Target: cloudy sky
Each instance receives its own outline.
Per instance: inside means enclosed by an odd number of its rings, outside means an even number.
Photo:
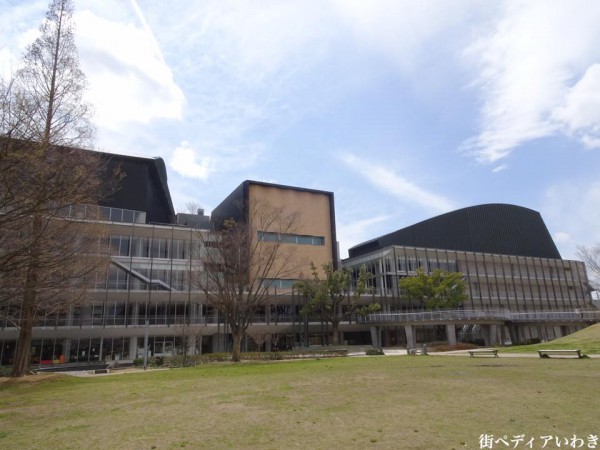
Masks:
[[[167,164],[170,189],[176,209],[183,212],[189,202],[203,206],[208,213],[243,180],[250,179],[334,191],[340,252],[345,257],[347,248],[374,237],[454,209],[484,203],[513,203],[540,211],[564,258],[575,258],[576,246],[600,242],[600,2],[594,0],[490,1],[314,0],[76,0],[77,41],[82,66],[89,80],[89,100],[95,105],[98,150],[163,158]],[[47,7],[47,0],[0,0],[0,70],[4,75],[15,68],[26,45],[34,39]]]

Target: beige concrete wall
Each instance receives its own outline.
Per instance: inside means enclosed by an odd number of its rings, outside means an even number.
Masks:
[[[333,242],[331,218],[332,214],[329,194],[324,193],[252,184],[249,189],[250,216],[266,204],[275,207],[283,207],[285,215],[295,216],[294,224],[289,233],[300,235],[323,236],[326,242],[321,246],[290,244],[283,244],[282,249],[283,253],[294,259],[294,264],[297,268],[290,278],[310,277],[310,263],[312,262],[318,267],[333,260]],[[270,231],[277,232],[277,229],[263,230],[254,229],[253,238],[256,239],[256,231]]]

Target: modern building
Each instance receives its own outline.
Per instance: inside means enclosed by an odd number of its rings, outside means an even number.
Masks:
[[[168,187],[165,167],[162,159],[103,154],[109,161],[109,170],[119,166],[124,176],[119,190],[102,202],[98,221],[98,208],[82,206],[70,208],[66,215],[80,219],[94,218],[108,236],[104,244],[110,253],[110,265],[106,273],[97,274],[95,287],[83,303],[71,306],[68,310],[38,317],[33,332],[32,361],[41,364],[102,361],[109,359],[130,360],[142,354],[144,339],[148,336],[150,355],[169,355],[187,350],[192,353],[228,350],[229,340],[226,324],[213,305],[208,303],[196,280],[202,269],[200,256],[210,238],[211,220],[200,209],[197,214],[175,214]],[[257,323],[267,331],[279,333],[291,329],[298,316],[298,308],[290,291],[293,282],[305,274],[310,274],[310,261],[319,264],[337,260],[333,193],[250,181],[245,181],[214,210],[215,224],[228,218],[243,220],[256,213],[255,209],[268,204],[280,209],[293,219],[293,232],[282,236],[271,228],[255,230],[256,240],[281,239],[286,250],[294,259],[294,271],[288,278],[268,280],[279,302],[266,307],[257,314]],[[0,310],[0,364],[11,364],[19,329]],[[284,333],[285,339],[278,341],[281,346],[293,346],[295,338]],[[244,348],[253,343],[249,339]]]
[[[211,220],[216,227],[220,227],[226,219],[232,219],[238,222],[250,223],[256,229],[252,230],[253,239],[264,242],[281,240],[285,244],[292,246],[293,252],[291,256],[296,261],[291,265],[297,268],[287,279],[273,280],[277,285],[291,289],[293,283],[304,276],[310,276],[310,262],[319,267],[326,263],[338,261],[337,241],[336,236],[334,196],[331,192],[246,180],[241,184],[220,204],[212,211]],[[282,225],[286,227],[285,233],[281,231]]]
[[[441,314],[438,320],[429,320],[429,330],[422,329],[424,339],[442,339],[455,340],[454,331],[458,332],[457,337],[467,339],[479,338],[491,344],[529,339],[554,339],[586,326],[579,312],[594,310],[583,262],[562,259],[539,213],[530,209],[508,204],[485,204],[462,209],[438,216],[360,244],[349,250],[349,258],[343,261],[344,267],[356,270],[364,264],[373,275],[372,284],[376,297],[382,306],[379,325],[383,327],[383,345],[405,344],[415,337],[412,329],[407,329],[407,335],[397,332],[402,328],[398,324],[411,313],[423,311],[423,305],[403,299],[399,283],[401,278],[414,275],[419,268],[430,274],[435,268],[462,273],[467,285],[468,300],[460,307],[465,311],[478,311],[476,320],[469,321],[468,314],[446,319]],[[434,323],[438,325],[453,325],[443,333],[435,333]]]
[[[285,233],[273,225],[255,226],[251,235],[256,243],[282,242],[292,264],[286,275],[265,280],[273,291],[273,300],[257,313],[252,329],[271,334],[280,348],[329,342],[327,324],[299,314],[303,301],[293,288],[294,281],[310,276],[310,264],[338,263],[334,199],[331,192],[245,180],[215,208],[210,219],[201,209],[195,214],[175,214],[168,186],[163,159],[104,154],[112,167],[119,166],[125,175],[119,190],[101,203],[99,220],[94,206],[94,222],[102,226],[108,236],[103,244],[110,253],[110,267],[96,276],[95,287],[85,301],[66,310],[39,316],[33,331],[33,364],[130,360],[142,354],[146,335],[151,355],[227,351],[230,340],[227,325],[195,281],[203,269],[200,257],[210,239],[211,227],[220,227],[226,219],[248,222],[266,206],[279,209],[294,221]],[[373,276],[373,292],[362,301],[381,303],[382,313],[341,323],[342,340],[350,344],[409,345],[431,340],[465,338],[484,335],[488,343],[523,340],[530,337],[555,338],[597,320],[598,316],[574,316],[591,308],[584,264],[561,258],[538,212],[511,205],[482,205],[445,214],[353,247],[343,266],[354,270],[365,264]],[[398,286],[399,277],[412,275],[420,266],[429,272],[435,268],[462,272],[469,286],[469,299],[459,312],[426,318],[422,306],[404,301]],[[19,331],[0,310],[0,365],[11,364]],[[80,205],[68,214],[85,220],[86,207]],[[244,340],[244,350],[257,346],[249,339]]]

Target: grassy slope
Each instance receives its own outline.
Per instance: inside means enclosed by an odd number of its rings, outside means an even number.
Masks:
[[[600,324],[595,324],[577,332],[569,335],[546,343],[532,345],[514,346],[501,349],[504,352],[535,352],[542,349],[580,349],[585,354],[600,354]]]
[[[0,382],[0,448],[121,448],[125,449],[216,448],[271,449],[292,448],[330,449],[397,448],[423,449],[478,448],[480,434],[537,436],[544,435],[570,436],[597,433],[596,393],[600,388],[600,359],[552,360],[521,358],[478,359],[435,356],[350,358],[270,363],[214,364],[194,368],[87,378],[73,378],[61,375],[29,377],[25,380]]]

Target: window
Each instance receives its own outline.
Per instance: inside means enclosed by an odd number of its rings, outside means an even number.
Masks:
[[[144,237],[134,237],[132,241],[132,256],[137,257],[149,257],[149,239]]]
[[[263,282],[263,286],[267,287],[283,289],[292,289],[294,284],[297,280],[283,279],[264,279]]]
[[[111,266],[108,272],[108,287],[107,285],[108,290],[127,290],[127,285],[128,277],[126,273],[121,269],[117,267]]]
[[[299,235],[278,233],[260,231],[257,233],[259,241],[264,242],[280,242],[301,245],[307,245],[320,246],[325,245],[325,238],[321,236]]]
[[[154,238],[152,241],[152,247],[151,256],[155,258],[168,258],[169,254],[168,243],[167,239],[161,238]]]
[[[176,239],[172,241],[171,257],[174,259],[181,259],[179,260],[187,259],[188,256],[187,251],[188,242],[180,239]]]
[[[130,239],[129,236],[118,236],[112,235],[110,239],[111,254],[117,256],[129,256]]]

